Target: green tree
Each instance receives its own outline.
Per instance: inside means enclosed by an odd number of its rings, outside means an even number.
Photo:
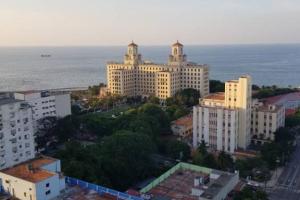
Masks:
[[[172,106],[168,106],[165,111],[169,119],[172,120],[172,121],[184,116],[188,114],[189,114],[190,111],[186,108],[182,106],[178,105],[170,105]]]
[[[152,117],[157,119],[160,128],[160,132],[163,133],[169,133],[170,131],[170,121],[168,117],[164,111],[157,105],[156,104],[146,103],[138,108],[138,113],[140,114],[144,114]]]
[[[232,170],[234,167],[234,162],[232,157],[228,154],[223,151],[221,152],[220,152],[217,158],[217,160],[218,168],[222,170]]]
[[[64,150],[60,150],[60,151],[56,153],[55,157],[59,158],[62,162],[62,170],[66,175],[77,178],[107,186],[112,186],[109,180],[103,171],[99,156],[100,150],[96,145],[87,146],[87,147],[82,146],[79,142],[72,141],[66,143]]]
[[[267,195],[264,191],[260,190],[254,190],[248,187],[246,187],[236,195],[234,196],[234,200],[268,200],[268,196]]]
[[[225,90],[225,83],[218,80],[210,80],[210,86],[209,84],[210,92],[211,93],[220,92],[224,92]]]
[[[176,93],[174,99],[175,97],[175,103],[180,105],[184,105],[190,107],[198,104],[199,103],[200,93],[198,90],[191,88],[186,88],[188,89],[184,89]]]
[[[207,152],[205,144],[203,140],[202,143],[201,143],[193,157],[193,162],[194,164],[210,168],[218,169],[218,164],[213,154]]]
[[[155,152],[155,147],[148,135],[126,131],[118,131],[118,132],[104,139],[101,145],[101,163],[103,164],[103,168],[105,172],[110,179],[114,188],[122,190],[126,189],[133,184],[142,179],[147,177],[151,172],[153,167],[150,155]]]
[[[148,103],[156,104],[160,104],[159,98],[155,96],[150,96],[148,99]]]
[[[160,128],[158,119],[154,118],[156,117],[150,116],[142,113],[137,115],[136,116],[132,121],[129,122],[128,120],[129,126],[129,130],[146,134],[152,138],[153,140],[157,140],[160,133]]]
[[[176,140],[170,140],[172,141],[167,142],[166,149],[166,154],[174,159],[179,159],[183,161],[186,161],[190,156],[190,147],[184,142],[183,142]]]
[[[56,124],[51,131],[54,135],[58,137],[59,141],[62,142],[66,141],[71,138],[75,135],[80,125],[80,123],[77,117],[71,115],[64,118],[60,119],[56,122]]]

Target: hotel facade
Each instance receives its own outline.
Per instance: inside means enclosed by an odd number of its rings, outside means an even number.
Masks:
[[[183,51],[183,45],[178,42],[172,45],[172,51],[167,64],[158,64],[147,61],[143,61],[141,56],[138,51],[138,46],[132,42],[128,47],[123,63],[109,62],[107,65],[107,82],[108,92],[112,94],[126,96],[148,96],[152,95],[158,97],[162,102],[171,97],[177,92],[182,89],[191,88],[198,90],[201,96],[205,96],[209,94],[209,65],[201,65],[191,62],[187,62],[187,58]]]

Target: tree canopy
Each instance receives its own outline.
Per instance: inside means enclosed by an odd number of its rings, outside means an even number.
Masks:
[[[115,188],[126,189],[130,185],[148,176],[151,171],[152,167],[150,156],[152,154],[155,152],[155,147],[151,140],[147,135],[140,133],[136,133],[128,131],[119,131],[114,134],[104,139],[101,148],[101,159],[103,166],[103,168]]]
[[[166,100],[166,104],[167,106],[176,105],[183,105],[189,107],[193,106],[197,104],[198,104],[200,96],[200,92],[197,90],[192,88],[188,88],[179,91],[173,96],[175,97],[171,97]]]

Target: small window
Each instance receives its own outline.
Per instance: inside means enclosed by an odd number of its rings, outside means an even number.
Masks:
[[[24,196],[25,198],[27,194],[25,193],[27,192],[24,192]]]
[[[48,183],[47,182],[46,187],[49,187],[50,185],[50,183]]]
[[[47,195],[48,195],[52,192],[49,190],[44,193]]]

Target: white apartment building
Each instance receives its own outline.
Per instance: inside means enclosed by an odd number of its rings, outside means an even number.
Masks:
[[[14,94],[15,99],[24,100],[29,103],[32,107],[33,121],[37,121],[46,117],[53,117],[62,118],[66,116],[71,115],[71,101],[70,94],[68,93],[62,93],[64,92],[58,93],[59,92],[52,93],[48,91],[26,91],[24,92],[18,92]]]
[[[23,200],[47,200],[52,199],[60,195],[60,193],[65,187],[65,179],[61,173],[61,166],[60,161],[52,158],[46,157],[39,157],[26,162],[22,163],[10,168],[5,169],[0,171],[0,175],[1,185],[4,191],[8,193],[13,197]]]
[[[200,92],[201,96],[206,96],[209,92],[209,69],[208,65],[199,65],[191,62],[187,62],[187,59],[183,52],[183,45],[178,42],[172,45],[172,53],[169,57],[168,64],[157,64],[147,61],[143,61],[141,56],[138,52],[138,46],[132,42],[128,47],[123,63],[111,62],[107,63],[107,77],[108,83],[107,85],[109,93],[114,94],[128,96],[148,96],[153,95],[158,97],[162,102],[169,97],[173,96],[179,89],[192,88],[196,89]]]
[[[239,113],[238,138],[238,147],[244,149],[250,144],[251,140],[251,135],[250,131],[251,127],[252,94],[252,81],[250,76],[242,76],[237,80],[233,80],[225,82],[225,107],[228,108],[238,109]]]
[[[252,139],[255,143],[260,142],[262,143],[267,140],[267,141],[271,141],[275,139],[274,134],[280,127],[284,127],[285,125],[285,108],[283,105],[279,105],[265,104],[256,99],[254,100],[253,101],[252,110],[251,129],[251,133]]]
[[[238,109],[233,109],[227,108],[223,106],[225,97],[224,93],[217,93],[208,96],[204,98],[199,106],[194,106],[193,111],[193,146],[196,147],[203,141],[213,150],[224,151],[232,153],[237,149],[238,137]]]
[[[29,104],[25,102],[20,100],[16,100],[6,95],[1,95],[0,98],[0,169],[6,168],[33,158],[34,158],[35,154],[34,135],[33,127],[32,114],[31,108]]]
[[[200,99],[200,105],[193,107],[193,147],[196,147],[203,141],[213,150],[223,151],[222,150],[232,153],[238,148],[246,149],[250,142],[251,137],[250,133],[251,117],[251,97],[252,93],[251,76],[242,76],[237,80],[233,80],[225,82],[225,93],[216,93]]]

